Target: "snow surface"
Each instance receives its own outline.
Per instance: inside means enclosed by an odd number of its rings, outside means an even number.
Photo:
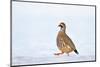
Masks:
[[[94,7],[84,6],[65,5],[53,4],[47,4],[33,3],[17,2],[13,2],[12,5],[12,64],[15,65],[35,64],[54,63],[63,62],[67,62],[86,61],[91,61],[95,60],[95,9]],[[76,55],[73,51],[68,57],[67,54],[66,54],[59,56],[55,56],[54,53],[59,52],[60,52],[57,47],[56,44],[56,37],[59,30],[59,28],[57,27],[60,22],[58,22],[63,20],[65,22],[67,27],[66,32],[73,41],[79,53],[79,55]]]

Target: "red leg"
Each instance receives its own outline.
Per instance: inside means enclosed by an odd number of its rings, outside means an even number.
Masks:
[[[62,53],[56,53],[53,55],[61,55],[65,52],[60,52]]]

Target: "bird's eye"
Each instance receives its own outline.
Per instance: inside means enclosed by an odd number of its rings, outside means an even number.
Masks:
[[[59,25],[61,26],[62,29],[63,27],[63,25]]]

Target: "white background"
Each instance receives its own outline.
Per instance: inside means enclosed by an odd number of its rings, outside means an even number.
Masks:
[[[10,62],[9,63],[10,57],[10,50],[9,52],[10,48],[9,49],[10,45],[10,1],[8,0],[1,0],[0,3],[0,67],[8,67]],[[99,15],[100,9],[100,4],[99,6],[100,1],[98,0],[43,0],[41,1],[56,2],[68,3],[81,4],[92,4],[97,5],[97,11],[98,9],[97,14],[97,23],[98,21],[97,26],[97,28],[98,32],[97,30],[98,33],[97,34],[100,34],[98,29],[99,27],[100,18],[99,20],[100,15],[99,17],[100,13]],[[91,62],[85,63],[77,63],[69,64],[65,64],[61,65],[63,64],[55,65],[45,65],[45,67],[49,67],[53,66],[56,67],[56,66],[60,67],[64,66],[62,67],[71,66],[69,67],[78,66],[83,66],[81,65],[88,66],[93,66],[91,67],[98,66],[100,63],[99,57],[100,55],[99,48],[100,47],[98,43],[99,43],[99,38],[97,38],[97,57],[97,62],[93,62],[89,63]],[[99,35],[97,36],[100,37]],[[40,67],[42,67],[41,65]]]

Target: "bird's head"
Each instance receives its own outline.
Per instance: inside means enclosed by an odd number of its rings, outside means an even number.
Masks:
[[[64,31],[65,33],[66,27],[66,26],[64,22],[61,22],[58,26],[60,27],[61,31]]]
[[[65,26],[65,23],[63,22],[61,22],[58,26],[62,28],[66,27]]]

